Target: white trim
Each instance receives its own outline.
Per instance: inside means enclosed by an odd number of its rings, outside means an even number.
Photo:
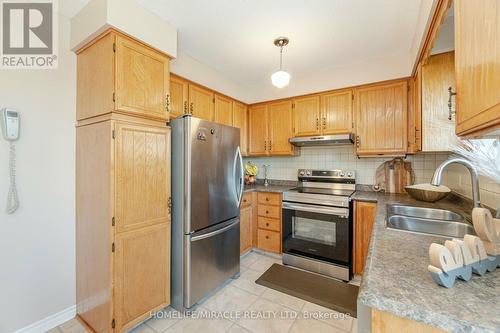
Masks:
[[[67,308],[61,311],[29,325],[12,333],[43,333],[56,327],[75,317],[76,315],[76,305]]]

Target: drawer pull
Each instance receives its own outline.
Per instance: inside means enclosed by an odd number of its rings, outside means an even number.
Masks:
[[[267,235],[264,237],[267,239],[269,239],[269,236]]]
[[[265,200],[268,201],[269,201],[269,198],[267,196]]]
[[[270,211],[266,210],[266,214],[269,214],[269,212]]]
[[[266,223],[266,226],[269,227],[269,223]]]

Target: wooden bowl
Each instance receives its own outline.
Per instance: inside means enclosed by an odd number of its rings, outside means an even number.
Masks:
[[[448,187],[444,186],[436,186],[429,184],[418,184],[414,185],[406,186],[405,189],[409,195],[416,199],[416,200],[428,202],[435,202],[444,198],[452,191]]]

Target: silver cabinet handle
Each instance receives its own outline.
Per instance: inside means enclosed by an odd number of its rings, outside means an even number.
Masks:
[[[449,112],[448,119],[451,120],[452,120],[452,116],[456,113],[456,106],[454,111],[453,109],[452,111],[452,97],[456,95],[456,94],[457,93],[452,91],[452,87],[450,86],[448,89],[449,96],[448,101],[448,106]]]

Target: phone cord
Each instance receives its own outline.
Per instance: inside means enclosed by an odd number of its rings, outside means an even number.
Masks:
[[[15,212],[19,206],[18,192],[16,186],[16,169],[15,171],[16,163],[16,151],[14,142],[11,141],[10,144],[9,165],[10,185],[7,200],[7,206],[6,210],[7,214],[11,214]]]

